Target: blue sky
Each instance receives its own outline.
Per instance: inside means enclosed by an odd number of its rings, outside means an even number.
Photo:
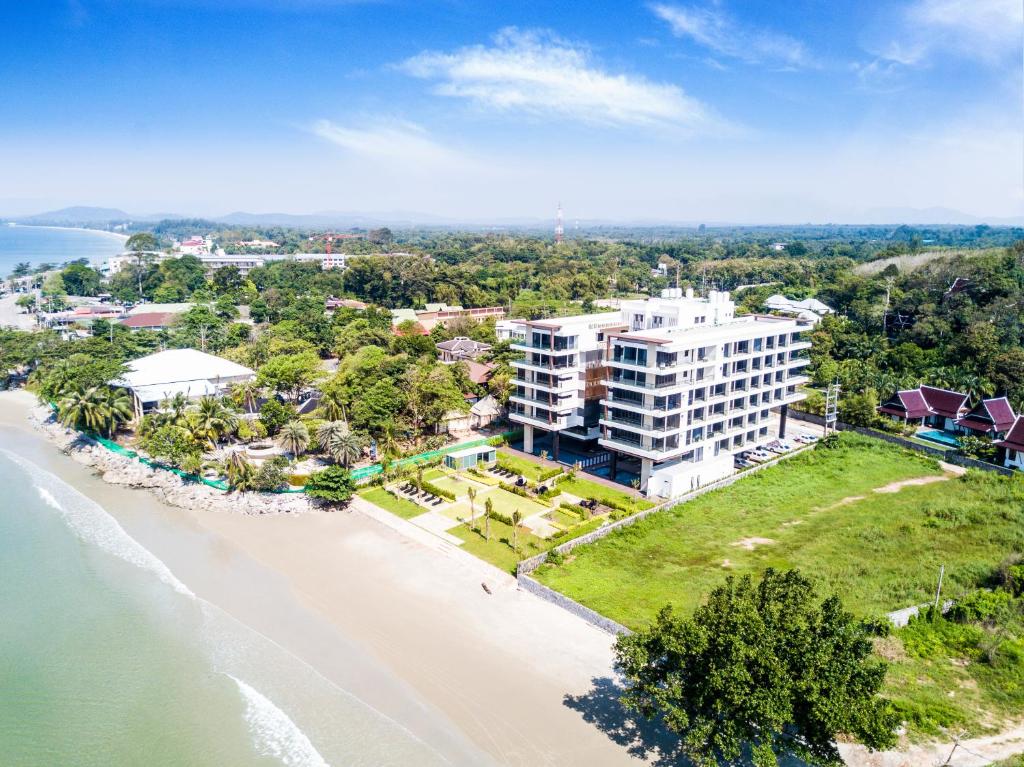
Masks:
[[[276,0],[38,0],[0,5],[0,213],[17,214],[65,204],[116,206],[139,213],[163,211],[213,215],[233,211],[415,211],[462,220],[547,217],[560,199],[570,219],[801,222],[881,220],[895,209],[945,207],[985,218],[1024,214],[1021,95],[1023,8],[1018,0],[907,0],[892,2],[718,0],[638,2],[536,2]]]

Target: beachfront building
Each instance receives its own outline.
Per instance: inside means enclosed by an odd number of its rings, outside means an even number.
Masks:
[[[486,466],[493,466],[496,462],[496,447],[485,445],[467,448],[446,454],[444,458],[445,467],[458,471],[477,467],[481,462]]]
[[[993,443],[1002,450],[1003,465],[1008,468],[1024,471],[1024,415],[1018,415],[1013,425],[1006,434],[1005,438]]]
[[[158,407],[159,403],[180,393],[191,399],[198,399],[204,396],[220,396],[225,394],[233,384],[255,380],[256,375],[253,370],[228,360],[193,349],[173,349],[159,352],[130,361],[123,376],[110,382],[110,385],[125,388],[132,394],[137,418],[148,411]]]
[[[536,431],[552,432],[553,457],[558,460],[560,436],[595,442],[610,453],[611,476],[617,476],[620,461],[636,467],[641,489],[652,495],[672,497],[732,473],[734,454],[785,433],[788,405],[805,398],[799,387],[808,380],[802,370],[809,363],[803,351],[811,345],[801,337],[810,325],[795,318],[754,315],[737,317],[728,293],[711,291],[705,299],[670,288],[658,298],[622,302],[617,312],[526,322],[527,342],[512,346],[527,353],[524,359],[512,362],[516,369],[509,417],[524,429],[524,449],[530,452]],[[774,410],[780,414],[777,433],[769,433]]]

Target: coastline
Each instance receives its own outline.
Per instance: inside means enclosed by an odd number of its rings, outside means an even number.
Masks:
[[[129,235],[113,232],[106,230],[94,229],[83,227],[79,227],[48,225],[25,224],[14,222],[6,222],[6,225],[15,228],[27,228],[57,230],[72,231],[82,231],[99,234],[118,239],[125,243],[129,239]]]
[[[628,753],[628,742],[618,743],[594,725],[608,699],[588,701],[594,680],[612,678],[612,638],[560,609],[518,589],[514,579],[463,552],[407,536],[354,507],[337,513],[240,514],[171,506],[147,493],[107,483],[78,461],[71,465],[26,418],[36,400],[23,391],[0,393],[0,427],[19,429],[25,440],[16,447],[46,455],[52,471],[97,501],[194,591],[294,653],[329,678],[433,742],[445,744],[452,764],[480,764],[483,753],[499,765],[627,765],[638,761]],[[288,607],[245,584],[256,571],[278,588]],[[363,674],[364,667],[383,669],[393,681],[389,692]],[[293,618],[281,619],[282,612],[319,626],[317,631],[296,629]],[[395,690],[406,690],[417,705],[401,701]],[[567,705],[565,696],[579,696],[577,705]],[[353,653],[364,660],[352,664]]]

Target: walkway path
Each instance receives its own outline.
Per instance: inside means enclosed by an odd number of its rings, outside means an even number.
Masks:
[[[582,478],[638,498],[644,497],[641,492],[630,487],[590,473],[581,472]],[[517,449],[505,444],[501,449],[519,457],[529,460],[549,468],[559,468],[564,470],[568,468],[565,464],[560,463],[531,454]]]

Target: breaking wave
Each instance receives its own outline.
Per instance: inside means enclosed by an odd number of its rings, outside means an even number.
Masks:
[[[236,684],[245,702],[246,707],[245,718],[258,750],[262,755],[274,757],[287,767],[328,767],[327,763],[308,738],[282,710],[271,701],[245,682],[231,675],[227,674]]]

